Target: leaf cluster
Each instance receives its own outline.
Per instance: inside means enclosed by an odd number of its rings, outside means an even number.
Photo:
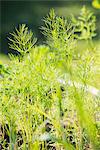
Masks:
[[[96,36],[96,32],[95,34],[96,28],[96,23],[95,25],[96,21],[96,18],[94,14],[88,10],[87,10],[85,6],[81,9],[81,11],[80,16],[76,19],[72,14],[72,20],[73,24],[77,27],[75,28],[76,38],[77,38],[81,40],[83,39],[86,40],[91,39]]]
[[[75,51],[75,46],[76,40],[80,39],[80,36],[76,39],[74,34],[76,29],[72,22],[68,22],[65,18],[57,16],[52,9],[49,14],[44,20],[44,27],[42,27],[43,34],[47,37],[47,45],[34,46],[36,39],[34,39],[32,31],[28,31],[28,28],[23,24],[19,26],[19,29],[15,29],[15,32],[11,33],[12,39],[10,37],[10,48],[16,50],[21,53],[18,56],[10,55],[11,60],[8,67],[6,68],[7,72],[9,69],[9,74],[4,75],[0,80],[0,146],[5,149],[9,149],[14,150],[14,149],[23,150],[29,149],[30,150],[46,150],[50,149],[65,150],[81,150],[86,149],[87,145],[91,149],[95,150],[99,150],[98,129],[98,123],[95,117],[95,113],[98,109],[98,101],[99,97],[97,98],[90,94],[87,88],[90,80],[92,80],[93,69],[94,65],[93,52],[90,53],[90,49],[80,54],[80,58],[74,59]],[[91,18],[91,17],[92,16],[88,17],[84,19]],[[4,69],[6,69],[2,66],[0,66]]]
[[[33,38],[33,33],[30,29],[30,31],[28,31],[28,26],[27,28],[25,24],[21,24],[23,25],[19,25],[19,29],[15,28],[15,32],[9,34],[13,37],[7,38],[9,39],[11,43],[9,43],[9,47],[12,49],[17,51],[23,55],[31,50],[35,43],[36,43],[37,39],[35,38]]]

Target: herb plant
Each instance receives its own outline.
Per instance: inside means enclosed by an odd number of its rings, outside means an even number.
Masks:
[[[74,20],[74,24],[72,19],[69,20],[65,18],[57,16],[52,8],[49,13],[43,20],[44,21],[44,25],[41,29],[46,38],[46,44],[38,46],[34,45],[36,42],[36,38],[33,37],[32,31],[28,31],[28,29],[25,24],[19,25],[19,29],[15,29],[16,31],[11,34],[13,38],[9,38],[10,42],[10,48],[19,52],[17,56],[10,54],[10,61],[9,65],[5,67],[1,66],[0,74],[1,72],[2,76],[0,79],[0,149],[21,150],[88,150],[100,150],[99,135],[99,123],[96,117],[96,113],[98,112],[99,108],[99,90],[95,88],[96,92],[95,94],[92,90],[92,86],[88,85],[90,84],[94,74],[93,70],[95,61],[94,56],[93,58],[94,53],[90,48],[86,49],[81,53],[77,51],[78,40],[83,39],[87,40],[92,38],[95,34],[95,17],[92,17],[93,14],[88,12],[85,17],[84,13],[88,11],[84,7],[82,10],[82,16],[78,18],[78,22],[73,16]],[[81,33],[81,35],[75,34],[78,29]],[[86,29],[89,32],[85,32]],[[90,24],[86,23],[89,21]]]

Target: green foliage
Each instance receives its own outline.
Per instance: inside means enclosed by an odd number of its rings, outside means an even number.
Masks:
[[[54,10],[51,10],[49,14],[44,20],[44,27],[42,27],[43,33],[46,36],[48,45],[32,46],[36,43],[33,37],[32,39],[33,33],[24,25],[20,25],[18,30],[12,34],[13,39],[10,38],[11,43],[9,47],[21,53],[18,56],[10,55],[11,60],[6,70],[9,71],[9,74],[4,72],[4,76],[0,80],[0,127],[1,125],[0,134],[1,132],[0,140],[2,148],[7,149],[14,150],[18,149],[27,150],[25,149],[34,150],[47,150],[51,149],[64,150],[82,150],[87,148],[95,150],[99,150],[98,129],[98,123],[95,117],[95,113],[98,109],[98,98],[95,97],[95,102],[93,96],[87,91],[88,84],[92,79],[93,72],[94,66],[94,61],[93,52],[89,49],[79,55],[81,56],[79,58],[77,55],[75,60],[75,50],[77,49],[76,40],[81,39],[79,38],[76,39],[74,33],[76,29],[72,22],[68,22],[65,18],[56,16]],[[9,137],[9,141],[5,136],[5,133]]]
[[[9,34],[13,35],[12,36],[12,38],[8,38],[11,42],[9,45],[10,48],[19,52],[23,55],[31,50],[34,45],[35,44],[37,39],[35,38],[33,38],[33,34],[31,30],[29,32],[28,30],[28,26],[27,28],[25,24],[21,24],[23,25],[19,25],[19,29],[15,28],[15,32]]]
[[[76,38],[81,39],[85,39],[86,40],[91,39],[96,36],[95,29],[96,31],[96,24],[95,26],[96,21],[96,17],[94,16],[93,12],[91,12],[88,10],[87,10],[85,6],[84,6],[81,11],[80,16],[76,19],[73,15],[72,17],[72,21],[75,26],[76,26],[76,31],[75,29],[76,34]]]
[[[71,54],[74,49],[75,44],[75,40],[73,40],[74,36],[74,27],[73,27],[71,22],[66,19],[67,18],[56,16],[56,15],[53,9],[51,9],[49,14],[43,19],[44,23],[44,26],[40,29],[42,29],[42,33],[46,36],[47,45],[48,44],[60,58],[65,57],[71,55]]]
[[[0,63],[0,77],[2,77],[7,74],[9,74],[8,68],[7,65],[2,65],[4,64]]]

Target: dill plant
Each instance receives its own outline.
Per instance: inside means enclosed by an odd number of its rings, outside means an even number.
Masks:
[[[81,9],[81,12],[78,18],[76,19],[72,14],[72,20],[73,24],[77,27],[75,28],[76,36],[77,38],[82,40],[83,39],[87,40],[90,39],[91,39],[96,36],[96,31],[95,33],[96,29],[96,18],[94,14],[88,10],[87,10],[85,6]]]
[[[5,75],[5,72],[1,72],[3,76],[0,80],[0,123],[1,127],[0,146],[5,149],[9,149],[13,150],[17,149],[42,150],[56,149],[58,150],[62,149],[71,150],[81,150],[86,149],[87,145],[91,149],[95,150],[99,150],[98,129],[96,126],[98,125],[95,119],[94,113],[98,106],[94,101],[94,97],[87,91],[87,86],[91,78],[93,63],[94,61],[92,53],[89,57],[88,53],[90,54],[90,50],[86,50],[85,53],[80,54],[80,58],[75,59],[75,52],[77,49],[77,42],[80,38],[76,38],[75,32],[77,29],[76,25],[71,21],[69,21],[65,18],[57,16],[52,8],[46,18],[43,19],[44,23],[44,27],[41,27],[43,33],[46,37],[46,45],[34,46],[36,39],[34,39],[32,31],[28,31],[28,29],[24,24],[20,25],[16,32],[11,33],[12,37],[8,40],[10,40],[10,48],[16,50],[20,53],[18,56],[10,55],[11,60],[9,66],[5,69],[10,72]],[[92,33],[91,35],[86,36],[85,40],[90,37],[92,37]],[[88,18],[93,15],[88,12]],[[82,86],[81,85],[78,89],[77,85],[79,82]],[[93,17],[89,21],[93,21]],[[83,7],[82,12],[85,11]],[[81,32],[85,32],[82,29]]]
[[[19,31],[16,27],[15,30],[15,32],[9,34],[13,37],[8,38],[11,43],[9,43],[9,47],[14,50],[15,50],[21,54],[23,55],[31,50],[34,45],[35,44],[37,39],[35,38],[33,38],[33,33],[30,29],[30,31],[28,31],[28,26],[27,28],[25,24],[21,24],[23,25],[19,25]]]

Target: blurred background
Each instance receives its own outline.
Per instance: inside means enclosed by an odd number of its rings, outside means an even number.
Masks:
[[[30,30],[31,28],[35,36],[38,40],[37,44],[39,44],[43,43],[44,38],[39,28],[40,28],[43,23],[42,20],[43,17],[49,12],[50,8],[54,8],[57,14],[61,16],[69,17],[72,14],[76,15],[75,16],[79,15],[81,9],[83,5],[86,5],[86,7],[93,11],[96,16],[97,20],[97,35],[94,39],[95,41],[99,41],[100,37],[100,9],[97,9],[92,6],[92,0],[44,0],[46,1],[38,0],[17,0],[19,1],[11,0],[1,0],[0,3],[0,44],[0,59],[1,59],[3,55],[1,54],[8,54],[9,52],[8,41],[7,37],[9,36],[9,32],[12,32],[16,26],[17,28],[19,24],[26,23]]]

